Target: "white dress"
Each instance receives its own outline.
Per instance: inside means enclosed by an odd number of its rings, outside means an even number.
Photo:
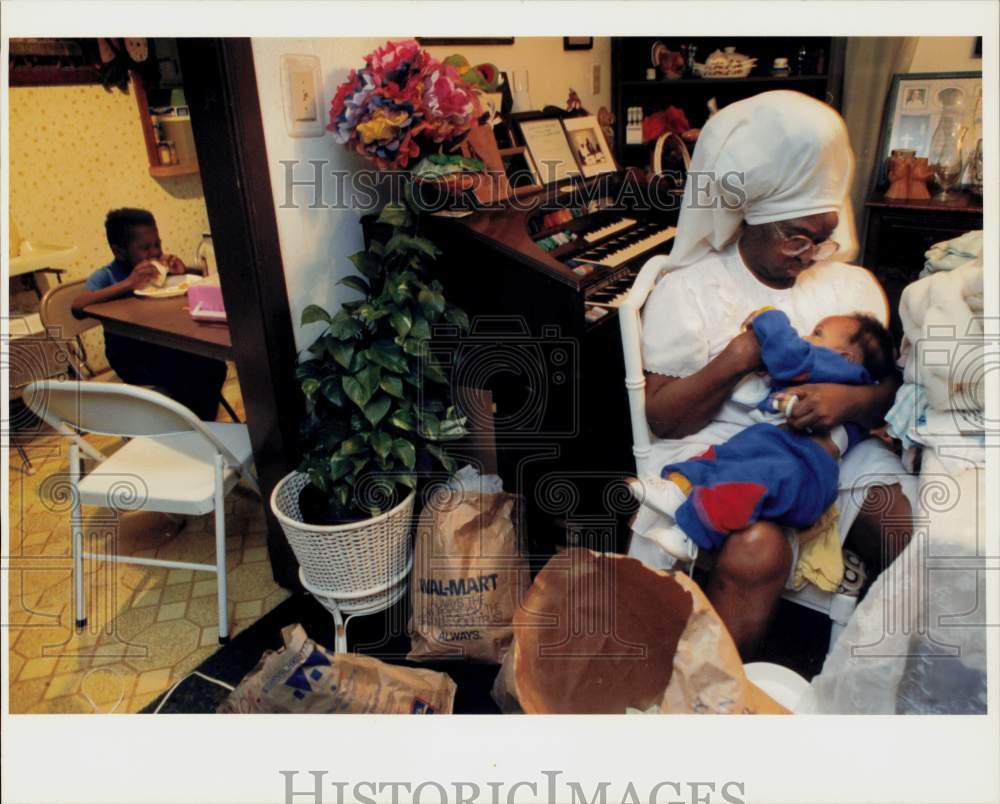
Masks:
[[[785,312],[798,333],[809,333],[825,316],[865,313],[888,325],[889,313],[885,293],[870,272],[861,267],[833,262],[819,262],[801,274],[792,288],[775,289],[761,283],[743,262],[735,243],[722,251],[710,253],[699,261],[665,274],[651,292],[642,313],[642,362],[646,371],[682,378],[701,370],[739,334],[741,325],[751,313],[767,305]],[[867,439],[849,452],[841,464],[839,505],[842,542],[861,507],[867,485],[899,483],[912,504],[916,496],[916,478],[906,473],[897,457],[878,439]],[[700,431],[680,439],[660,439],[653,442],[650,466],[661,466],[689,458],[725,441],[754,423],[746,407],[730,400],[724,403],[712,422]]]

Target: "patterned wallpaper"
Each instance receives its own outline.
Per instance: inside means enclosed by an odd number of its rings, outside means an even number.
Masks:
[[[164,248],[191,264],[202,234],[208,227],[200,177],[196,174],[160,179],[149,176],[147,158],[135,98],[115,90],[108,92],[99,85],[42,87],[14,87],[9,89],[10,199],[11,215],[22,239],[61,244],[76,244],[79,252],[69,268],[69,279],[84,278],[113,257],[104,237],[103,221],[108,209],[124,206],[148,208],[156,217]],[[96,344],[97,354],[103,357],[101,346]]]

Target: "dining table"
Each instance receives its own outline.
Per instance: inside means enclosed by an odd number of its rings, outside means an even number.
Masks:
[[[110,333],[223,361],[233,360],[232,342],[228,325],[223,322],[199,322],[190,317],[187,295],[168,298],[130,296],[87,306],[83,313],[100,321],[105,330]]]

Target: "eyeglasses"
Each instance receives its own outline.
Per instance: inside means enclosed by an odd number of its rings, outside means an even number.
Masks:
[[[805,235],[788,235],[777,222],[772,222],[771,225],[783,240],[779,251],[786,257],[798,257],[810,251],[812,260],[826,260],[839,250],[840,246],[836,241],[829,239],[817,244],[812,239]]]

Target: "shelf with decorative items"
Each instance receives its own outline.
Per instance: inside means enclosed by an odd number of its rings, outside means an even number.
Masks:
[[[839,110],[846,39],[829,37],[648,37],[617,37],[612,39],[612,110],[615,116],[616,156],[621,166],[650,166],[655,142],[669,130],[682,138],[692,152],[701,126],[716,109],[762,92],[779,89],[795,90],[823,100]]]
[[[175,87],[147,89],[142,78],[134,72],[131,77],[147,154],[150,175],[159,178],[196,174],[200,171],[194,144],[190,118],[185,112],[182,95],[183,91]],[[169,113],[155,115],[150,109],[170,109]],[[182,101],[177,104],[169,103],[171,99]],[[168,102],[161,106],[160,100]]]

